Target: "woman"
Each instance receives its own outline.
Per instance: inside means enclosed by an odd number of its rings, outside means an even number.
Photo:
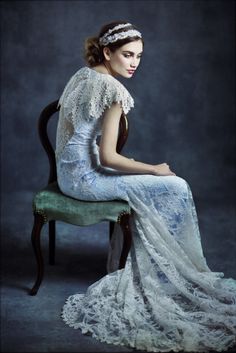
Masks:
[[[221,351],[235,344],[236,326],[236,281],[222,278],[224,274],[211,271],[207,265],[202,249],[196,212],[193,201],[191,191],[186,181],[176,175],[166,163],[152,165],[132,160],[116,153],[116,146],[120,116],[123,111],[126,115],[133,105],[133,100],[126,88],[116,79],[117,75],[130,79],[139,65],[143,49],[143,41],[141,33],[132,25],[126,22],[113,22],[103,27],[97,37],[88,38],[86,42],[86,58],[88,66],[82,68],[74,74],[66,86],[60,100],[60,115],[57,133],[57,146],[56,150],[58,182],[63,193],[72,197],[85,200],[101,200],[122,199],[127,201],[133,210],[132,225],[133,243],[124,269],[114,271],[89,287],[85,294],[76,294],[69,297],[63,307],[62,316],[65,322],[72,327],[81,329],[83,333],[89,332],[97,339],[110,343],[129,346],[149,351],[205,351],[213,349]],[[99,147],[96,142],[99,135],[101,135]]]

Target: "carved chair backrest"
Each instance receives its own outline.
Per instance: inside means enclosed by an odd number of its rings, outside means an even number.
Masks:
[[[39,117],[38,124],[38,129],[40,140],[47,154],[49,160],[50,170],[49,176],[48,183],[53,183],[51,182],[57,181],[56,162],[55,155],[55,151],[50,140],[48,132],[48,123],[50,119],[55,113],[59,111],[60,107],[58,105],[59,100],[56,100],[45,107],[41,113]],[[119,131],[117,143],[117,152],[120,153],[128,137],[129,126],[128,121],[126,115],[122,113],[119,126]]]

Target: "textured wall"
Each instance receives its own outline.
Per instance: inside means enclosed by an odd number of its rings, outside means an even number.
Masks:
[[[145,50],[140,68],[131,80],[121,79],[135,99],[136,106],[129,115],[131,131],[124,153],[128,156],[151,163],[159,163],[167,161],[175,172],[186,179],[190,184],[196,197],[205,198],[221,193],[228,197],[232,192],[235,173],[235,159],[233,154],[235,147],[235,42],[234,25],[235,1],[166,1],[21,1],[1,2],[2,49],[1,74],[1,102],[2,182],[4,190],[27,190],[32,192],[45,185],[47,178],[47,160],[37,137],[37,118],[42,108],[49,102],[58,98],[71,75],[85,64],[82,56],[84,38],[97,33],[102,24],[115,20],[123,19],[132,22],[142,31],[145,42]]]

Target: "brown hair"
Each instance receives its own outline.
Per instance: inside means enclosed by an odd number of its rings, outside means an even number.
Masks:
[[[103,62],[105,58],[104,57],[103,50],[104,46],[99,43],[99,39],[107,32],[111,29],[118,25],[127,23],[129,22],[121,21],[117,21],[109,23],[103,26],[100,31],[98,36],[96,36],[90,37],[85,40],[84,57],[86,61],[90,67],[93,67]],[[141,39],[144,44],[143,39],[137,36],[133,36],[135,37],[129,37],[115,41],[115,42],[107,44],[106,47],[107,47],[113,52],[117,49],[126,44]],[[132,29],[133,30],[137,30],[136,26],[130,25],[125,28],[114,31],[114,34]]]

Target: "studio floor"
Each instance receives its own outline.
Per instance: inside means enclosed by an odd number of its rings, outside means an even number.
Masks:
[[[1,352],[134,352],[134,349],[102,343],[87,335],[64,324],[60,316],[61,309],[66,298],[71,294],[85,292],[88,286],[106,274],[106,265],[108,246],[108,223],[102,223],[96,226],[84,227],[78,227],[59,222],[57,224],[56,265],[50,266],[47,262],[47,226],[43,228],[41,240],[45,263],[45,275],[41,286],[36,296],[30,296],[28,293],[34,282],[36,274],[36,265],[30,238],[33,219],[31,208],[32,192],[18,192],[6,197],[2,211],[1,263],[2,275],[1,298]],[[204,252],[211,270],[224,272],[226,277],[236,278],[236,243],[235,232],[236,228],[235,205],[232,201],[221,199],[208,201],[202,200],[196,202]],[[228,352],[236,352],[236,347],[232,347]]]

